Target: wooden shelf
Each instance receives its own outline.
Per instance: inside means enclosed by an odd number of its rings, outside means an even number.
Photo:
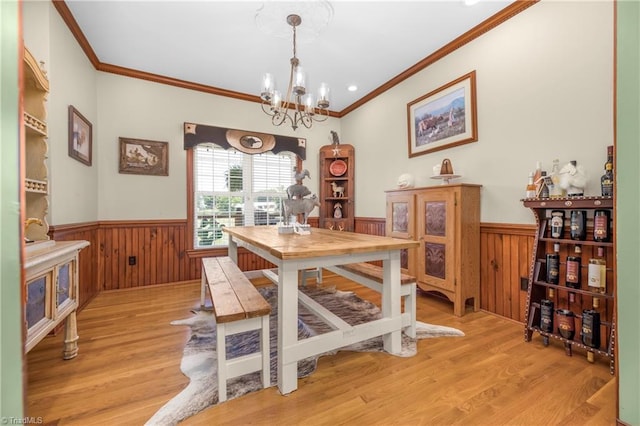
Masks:
[[[327,145],[320,148],[319,157],[320,182],[319,197],[321,205],[320,210],[319,226],[323,228],[350,231],[354,231],[355,225],[355,200],[354,193],[355,189],[354,180],[355,159],[353,146],[348,144],[340,144],[336,145]],[[346,169],[343,174],[337,176],[331,173],[331,165],[338,160],[346,164]],[[334,186],[343,188],[343,194],[335,197]],[[336,214],[337,208],[340,213]]]
[[[538,333],[545,339],[552,338],[564,342],[566,352],[570,357],[572,346],[609,358],[611,375],[615,373],[615,334],[616,324],[615,317],[616,289],[614,264],[615,258],[613,236],[606,242],[593,241],[593,211],[601,209],[610,210],[610,232],[613,234],[614,207],[612,197],[588,196],[586,197],[569,197],[554,199],[545,199],[531,198],[522,200],[524,206],[530,208],[535,217],[537,229],[533,247],[527,293],[526,312],[525,341],[530,341],[534,332]],[[563,210],[567,213],[573,210],[587,210],[587,236],[586,240],[558,239],[551,237],[548,223],[551,210]],[[554,245],[558,245],[561,259],[574,254],[574,246],[580,246],[582,262],[580,270],[581,288],[576,289],[566,286],[564,279],[566,272],[566,262],[560,262],[560,284],[552,284],[546,281],[546,254],[554,252]],[[573,312],[575,319],[575,335],[571,341],[554,332],[550,333],[540,330],[540,303],[541,299],[552,299],[555,309],[567,309]],[[597,293],[588,289],[588,259],[596,257],[596,248],[603,248],[606,262],[606,293]],[[582,313],[588,309],[595,309],[600,315],[600,326],[601,344],[599,348],[593,348],[581,343]],[[565,236],[570,230],[566,225],[570,215],[565,213]],[[599,307],[593,308],[593,302],[595,298],[599,299]],[[554,323],[557,328],[557,321],[554,314]]]

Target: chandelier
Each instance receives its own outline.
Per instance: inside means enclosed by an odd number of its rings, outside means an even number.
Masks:
[[[295,131],[301,125],[310,129],[314,121],[319,122],[325,121],[329,115],[329,88],[327,84],[323,83],[319,86],[317,102],[314,106],[314,98],[312,94],[308,93],[305,84],[305,74],[296,55],[296,28],[301,24],[302,20],[298,14],[289,14],[285,20],[293,29],[293,56],[290,60],[290,71],[287,93],[283,99],[281,94],[275,87],[275,82],[272,74],[268,73],[264,75],[261,94],[262,110],[268,115],[272,117],[272,123],[278,127],[288,120]]]

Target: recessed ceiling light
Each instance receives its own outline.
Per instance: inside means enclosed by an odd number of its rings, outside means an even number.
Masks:
[[[353,84],[351,86],[350,84],[347,88],[348,91],[353,92],[357,91],[358,89],[357,85]]]
[[[471,6],[476,4],[481,0],[463,0],[464,4],[467,6]]]

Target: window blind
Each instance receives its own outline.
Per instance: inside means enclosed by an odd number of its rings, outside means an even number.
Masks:
[[[194,248],[228,246],[228,235],[221,230],[226,226],[261,225],[272,225],[281,221],[282,199],[287,197],[286,188],[294,183],[293,169],[296,164],[296,155],[285,151],[277,154],[269,152],[250,155],[230,149],[224,149],[214,144],[200,144],[194,148],[194,238]]]

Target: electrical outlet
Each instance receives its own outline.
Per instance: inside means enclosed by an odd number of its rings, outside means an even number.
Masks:
[[[520,286],[522,291],[527,291],[528,289],[528,278],[526,277],[521,277],[520,280]]]
[[[136,256],[129,256],[128,260],[128,264],[131,266],[137,265],[136,264],[136,260],[137,262]]]

